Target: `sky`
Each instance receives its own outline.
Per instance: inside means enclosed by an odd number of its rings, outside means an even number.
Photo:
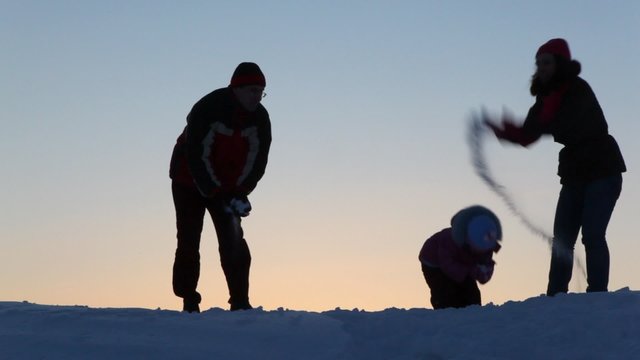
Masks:
[[[57,306],[18,302],[0,302],[0,355],[4,359],[124,359],[304,359],[315,360],[334,359],[347,360],[370,359],[398,360],[485,359],[636,359],[640,351],[637,335],[640,325],[640,292],[625,290],[609,293],[565,294],[552,298],[542,296],[496,306],[473,306],[462,309],[390,309],[374,312],[342,309],[314,312],[279,309],[268,311],[261,309],[231,312],[216,307],[197,315],[157,309],[121,308],[94,308],[83,306]]]
[[[1,1],[0,6],[0,99],[0,162],[3,166],[0,190],[0,300],[105,307],[181,308],[181,302],[171,291],[171,270],[175,248],[175,218],[168,175],[170,154],[192,104],[212,90],[226,86],[236,65],[246,60],[258,63],[267,77],[266,97],[263,102],[272,120],[273,142],[266,174],[250,197],[254,211],[242,222],[253,257],[250,295],[253,306],[321,311],[338,307],[368,309],[429,307],[428,291],[416,256],[426,238],[449,225],[450,216],[462,208],[477,203],[491,208],[502,221],[504,237],[493,280],[481,288],[484,304],[520,300],[545,293],[550,254],[547,242],[528,231],[474,173],[465,136],[469,115],[483,107],[496,115],[507,109],[521,118],[534,101],[527,91],[537,48],[551,38],[565,37],[604,110],[611,133],[619,142],[629,170],[608,230],[611,263],[610,289],[640,288],[636,256],[640,248],[635,227],[640,200],[638,103],[634,98],[640,78],[640,4],[635,1],[600,2],[544,1],[517,4],[509,1],[348,1],[238,1],[231,3],[200,1]],[[559,145],[547,138],[526,149],[489,142],[485,152],[494,173],[535,223],[550,231],[560,185],[556,172]],[[201,307],[226,307],[227,295],[212,224],[208,220],[202,238]],[[585,278],[576,272],[570,290],[584,292]]]

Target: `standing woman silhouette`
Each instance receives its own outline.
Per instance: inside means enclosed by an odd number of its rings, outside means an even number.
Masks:
[[[588,83],[579,76],[581,69],[580,63],[572,59],[568,44],[563,38],[550,40],[541,46],[536,53],[536,71],[532,77],[530,93],[537,98],[522,125],[517,125],[509,117],[503,116],[501,125],[492,119],[484,119],[499,139],[509,141],[526,147],[536,141],[543,135],[552,135],[555,141],[565,146],[559,153],[558,173],[562,185],[557,204],[554,222],[554,234],[547,295],[551,296],[562,292],[566,293],[572,275],[574,247],[581,229],[586,255],[588,292],[608,291],[610,258],[606,237],[607,227],[622,187],[622,174],[626,168],[621,152],[614,138],[609,134],[606,119],[595,95]]]

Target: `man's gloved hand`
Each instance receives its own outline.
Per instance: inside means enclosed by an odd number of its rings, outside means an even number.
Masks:
[[[491,278],[493,274],[494,268],[494,264],[478,264],[471,272],[471,276],[481,284],[487,283]]]
[[[227,207],[228,211],[233,214],[242,217],[248,216],[252,208],[250,202],[246,196],[237,196],[232,198],[231,199]]]

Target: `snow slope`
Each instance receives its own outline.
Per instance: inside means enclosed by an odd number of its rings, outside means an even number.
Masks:
[[[82,306],[54,306],[33,304],[25,302],[0,302],[0,359],[416,359],[640,359],[640,292],[624,289],[611,293],[559,295],[553,298],[537,297],[521,302],[434,311],[429,309],[389,309],[377,312],[338,309],[319,313],[278,309],[273,311],[256,310],[231,312],[216,308],[197,314],[187,314],[174,311],[124,308],[95,309]]]

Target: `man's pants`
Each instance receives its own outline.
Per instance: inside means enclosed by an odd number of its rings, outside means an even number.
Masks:
[[[176,213],[177,239],[177,247],[173,269],[173,290],[177,296],[187,299],[200,298],[196,291],[200,270],[200,259],[199,248],[205,210],[209,212],[213,221],[217,236],[221,263],[226,279],[230,296],[229,304],[248,304],[249,273],[251,258],[248,246],[244,238],[239,217],[225,212],[226,202],[220,198],[208,199],[202,196],[196,188],[178,184],[174,182],[171,186]]]

